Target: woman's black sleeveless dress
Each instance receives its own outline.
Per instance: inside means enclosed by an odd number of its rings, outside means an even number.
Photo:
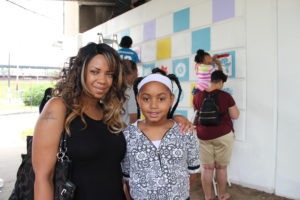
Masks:
[[[73,120],[70,126],[71,133],[71,137],[68,137],[67,144],[67,153],[72,161],[71,175],[71,179],[77,187],[74,200],[121,200],[126,199],[123,192],[122,179],[121,166],[120,164],[125,154],[126,148],[126,143],[123,134],[114,134],[109,131],[104,123],[100,120],[96,120],[92,119],[86,115],[83,116],[87,124],[86,129],[79,116]]]

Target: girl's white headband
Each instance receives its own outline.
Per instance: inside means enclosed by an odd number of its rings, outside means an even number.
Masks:
[[[163,84],[169,88],[172,93],[172,84],[171,80],[167,77],[163,75],[159,74],[151,74],[147,76],[143,79],[142,80],[138,85],[137,87],[139,92],[141,88],[146,84],[150,82],[159,82]]]

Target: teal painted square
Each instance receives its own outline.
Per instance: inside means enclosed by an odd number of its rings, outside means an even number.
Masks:
[[[174,114],[179,115],[186,116],[184,117],[188,118],[188,111],[186,110],[176,110]]]
[[[152,64],[143,64],[143,76],[144,76],[148,75],[152,73],[152,69],[155,68],[155,64],[151,63]]]
[[[186,8],[186,9],[181,10],[174,13],[173,16],[173,30],[174,32],[178,32],[189,29],[190,25],[190,8]]]
[[[177,76],[180,81],[188,81],[189,79],[189,58],[183,58],[185,59],[181,59],[173,60],[172,65],[172,69],[173,73]]]
[[[192,53],[196,53],[198,49],[203,49],[205,51],[210,51],[211,49],[211,28],[209,27],[210,28],[206,28],[198,30],[192,32]]]

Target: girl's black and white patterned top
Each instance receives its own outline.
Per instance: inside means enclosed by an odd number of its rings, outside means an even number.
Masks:
[[[127,151],[124,159],[122,162],[122,168],[124,179],[129,181],[130,193],[134,200],[175,200],[186,200],[189,196],[189,174],[200,172],[199,149],[199,142],[196,135],[187,133],[185,134],[180,133],[180,126],[174,122],[174,126],[166,132],[161,141],[159,148],[156,147],[138,127],[138,122],[137,122],[125,128],[124,133],[127,145]]]

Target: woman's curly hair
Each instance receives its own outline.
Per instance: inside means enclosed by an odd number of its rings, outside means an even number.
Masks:
[[[126,101],[125,96],[126,84],[123,78],[123,72],[119,55],[113,48],[106,44],[90,43],[80,49],[77,56],[70,58],[68,67],[63,68],[61,72],[61,78],[58,82],[54,91],[54,95],[62,97],[69,113],[66,118],[65,123],[65,129],[70,135],[70,129],[69,127],[72,121],[79,115],[86,126],[86,122],[83,117],[83,113],[85,106],[82,101],[82,94],[90,95],[85,83],[86,75],[86,69],[88,64],[93,57],[99,54],[104,56],[110,69],[113,73],[113,78],[112,85],[107,94],[99,102],[99,106],[104,110],[103,122],[107,125],[109,130],[114,133],[119,132],[126,127],[121,118],[121,114],[123,103]]]

